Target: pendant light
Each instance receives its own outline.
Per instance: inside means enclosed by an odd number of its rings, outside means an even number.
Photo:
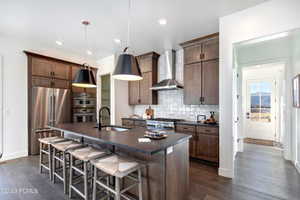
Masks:
[[[77,73],[74,80],[73,81],[72,86],[86,88],[96,88],[96,83],[94,75],[92,71],[87,63],[83,63],[82,67]],[[87,21],[83,21],[82,23],[85,27],[85,37],[86,47],[88,46],[87,43],[87,26],[91,23]],[[86,59],[87,61],[87,56]],[[87,53],[86,51],[85,53]]]
[[[128,15],[127,37],[127,46],[123,51],[123,53],[119,56],[118,61],[113,74],[112,77],[116,79],[128,81],[135,81],[143,79],[139,65],[136,58],[131,54],[127,53],[130,43],[130,21],[131,15],[130,17],[131,5],[131,0],[129,0]]]

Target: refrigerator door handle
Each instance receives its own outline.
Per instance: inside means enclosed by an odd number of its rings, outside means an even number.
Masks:
[[[52,111],[53,113],[52,102],[52,96],[49,96],[49,105],[50,103],[49,110],[49,125],[52,125],[53,120],[53,116]]]
[[[57,97],[53,96],[53,108],[52,106],[53,112],[53,124],[55,124],[56,120],[56,112],[55,114],[56,106],[56,98]]]

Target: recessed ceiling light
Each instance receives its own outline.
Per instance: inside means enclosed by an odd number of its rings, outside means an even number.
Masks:
[[[56,44],[60,46],[64,45],[63,44],[63,42],[61,41],[56,41]]]
[[[120,44],[121,42],[121,40],[117,38],[115,38],[114,41],[115,43]]]
[[[93,54],[92,51],[88,50],[85,52],[89,55],[92,55]]]
[[[162,18],[158,20],[158,23],[163,26],[167,24],[167,20],[164,18]]]

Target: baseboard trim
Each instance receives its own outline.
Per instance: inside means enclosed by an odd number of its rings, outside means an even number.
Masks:
[[[18,152],[15,152],[10,154],[6,154],[4,153],[2,158],[0,159],[1,163],[2,161],[6,161],[22,157],[28,156],[28,152],[26,151],[22,151]]]
[[[299,162],[295,162],[295,167],[297,170],[300,175],[300,163]]]
[[[234,174],[232,170],[227,169],[223,168],[219,168],[218,171],[219,176],[221,176],[229,178],[233,178],[234,176]]]

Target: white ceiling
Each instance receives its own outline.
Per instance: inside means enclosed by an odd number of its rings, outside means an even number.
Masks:
[[[100,59],[122,49],[125,45],[127,30],[127,22],[128,0],[20,0],[0,0],[0,34],[27,40],[34,43],[43,44],[56,47],[55,40],[61,40],[64,44],[60,48],[65,51],[71,51],[81,55],[85,54],[84,30],[81,24],[81,20],[88,20],[92,23],[88,30],[88,35],[90,48],[93,53],[92,59]],[[165,49],[174,48],[178,48],[178,43],[211,33],[218,32],[218,17],[226,15],[253,6],[266,1],[267,0],[132,0],[132,20],[131,49],[137,54],[143,53],[154,50],[160,53]],[[166,18],[168,22],[165,27],[160,26],[157,22],[159,18]],[[113,42],[114,38],[121,38],[122,44],[118,45]]]

